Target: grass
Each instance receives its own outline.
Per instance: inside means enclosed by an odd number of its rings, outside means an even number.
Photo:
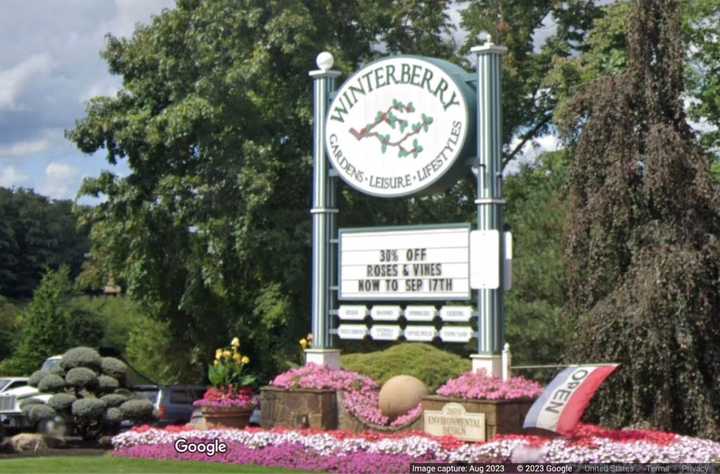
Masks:
[[[19,473],[28,474],[32,473],[73,474],[120,474],[191,473],[195,474],[216,473],[264,474],[279,473],[303,473],[301,471],[246,465],[224,464],[209,462],[140,460],[113,457],[109,455],[102,456],[63,456],[5,459],[0,460],[0,473]]]

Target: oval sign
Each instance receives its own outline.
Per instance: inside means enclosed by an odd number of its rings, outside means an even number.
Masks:
[[[429,188],[449,172],[458,158],[467,155],[474,126],[474,92],[464,81],[467,73],[459,67],[443,60],[410,56],[398,56],[379,60],[363,68],[346,81],[338,91],[329,109],[326,124],[326,145],[331,163],[341,178],[352,187],[366,194],[381,197],[398,197],[410,195]]]

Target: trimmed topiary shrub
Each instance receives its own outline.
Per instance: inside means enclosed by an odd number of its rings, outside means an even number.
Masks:
[[[70,411],[72,404],[78,399],[73,395],[65,393],[59,393],[52,396],[48,401],[48,405],[54,409],[59,412],[66,411]]]
[[[68,385],[79,389],[80,388],[93,387],[97,386],[98,380],[96,373],[91,369],[84,367],[76,367],[69,370],[65,377],[65,380]]]
[[[64,378],[64,377],[66,373],[65,369],[58,365],[48,370],[48,373],[60,376]]]
[[[120,388],[112,392],[115,394],[124,396],[128,399],[132,399],[136,397],[136,394],[129,390],[125,388]]]
[[[65,388],[65,380],[58,375],[50,374],[41,379],[37,387],[41,392],[51,393],[55,393],[61,391]]]
[[[116,358],[110,357],[103,357],[101,360],[101,372],[106,375],[113,377],[119,381],[123,381],[127,373],[127,367],[125,363],[120,360]]]
[[[28,412],[28,417],[31,423],[35,424],[41,421],[47,420],[51,419],[57,415],[54,409],[44,404],[36,404],[31,406]]]
[[[119,388],[119,383],[117,379],[113,377],[106,375],[99,375],[98,378],[98,389],[103,392],[111,392]]]
[[[99,371],[101,367],[102,358],[96,350],[88,347],[77,347],[67,351],[63,356],[60,365],[66,370],[78,367],[84,367]]]
[[[128,397],[115,393],[112,394],[105,395],[100,398],[103,402],[105,402],[108,407],[118,407],[128,400]]]
[[[121,404],[119,408],[121,411],[124,417],[133,420],[141,420],[151,418],[153,415],[153,405],[149,400],[143,399],[139,399],[137,400],[130,400]]]
[[[83,399],[79,399],[72,403],[71,409],[73,415],[82,418],[99,418],[103,416],[107,406],[101,399],[85,398]]]
[[[450,379],[455,378],[471,370],[471,361],[428,344],[418,343],[402,343],[381,351],[366,353],[342,355],[342,367],[347,370],[354,371],[367,376],[382,384],[392,377],[398,375],[408,375],[416,377],[426,384],[431,394]]]
[[[25,411],[26,407],[28,410],[30,406],[38,404],[45,404],[42,400],[34,398],[31,398],[21,401],[19,405],[21,410]]]
[[[123,419],[123,412],[119,408],[115,407],[111,407],[106,410],[104,417],[104,421],[109,424],[116,424],[120,423]]]
[[[41,370],[36,370],[38,371],[33,372],[29,378],[28,380],[28,384],[29,386],[37,388],[39,383],[45,376],[49,375],[49,371]]]

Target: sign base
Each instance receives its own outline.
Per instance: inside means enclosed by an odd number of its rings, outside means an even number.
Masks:
[[[502,378],[503,374],[502,365],[502,356],[498,354],[497,355],[489,354],[471,354],[472,365],[472,372],[478,372],[483,369],[487,375],[499,378]]]
[[[335,369],[339,369],[341,365],[340,354],[340,350],[336,349],[305,349],[305,361],[306,365],[313,363],[322,366],[324,366]]]

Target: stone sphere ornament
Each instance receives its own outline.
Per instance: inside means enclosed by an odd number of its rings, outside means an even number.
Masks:
[[[316,63],[318,67],[322,70],[326,72],[330,70],[334,63],[334,59],[331,53],[324,51],[319,54],[316,59]]]
[[[379,407],[382,414],[391,418],[395,418],[404,414],[417,406],[428,392],[426,385],[420,380],[415,377],[406,375],[401,375],[390,378],[382,387],[379,394]]]

